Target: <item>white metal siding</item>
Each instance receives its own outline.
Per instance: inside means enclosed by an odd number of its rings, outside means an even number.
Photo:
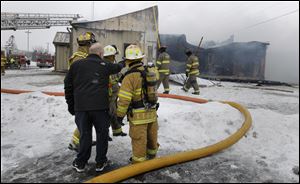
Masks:
[[[70,52],[70,48],[66,46],[61,46],[57,45],[56,47],[55,64],[55,70],[57,71],[61,71],[68,70],[68,62],[67,62],[69,58]]]

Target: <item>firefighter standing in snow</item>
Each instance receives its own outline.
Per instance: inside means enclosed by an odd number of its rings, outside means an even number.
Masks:
[[[159,74],[159,79],[157,87],[158,89],[162,81],[164,88],[164,94],[169,94],[170,89],[169,86],[169,79],[170,71],[169,67],[170,63],[170,57],[168,53],[166,51],[167,46],[162,46],[161,48],[160,46],[159,53],[160,53],[156,62],[156,66],[158,70]]]
[[[4,52],[5,51],[1,51],[1,74],[4,75],[5,74],[5,70],[6,58]]]
[[[145,80],[152,79],[150,78],[157,80],[157,74],[155,73],[151,76],[145,73],[147,69],[143,66],[142,60],[144,57],[139,47],[135,45],[131,45],[126,48],[125,54],[126,60],[126,64],[130,67],[124,78],[121,85],[119,93],[119,100],[117,104],[117,114],[119,123],[122,124],[123,118],[127,115],[129,122],[130,129],[129,134],[132,140],[132,155],[131,159],[132,163],[138,163],[155,157],[158,149],[157,135],[158,131],[157,112],[157,94],[156,87],[158,81],[152,83]],[[148,83],[147,86],[144,84]],[[156,68],[152,67],[154,69]]]
[[[120,78],[122,75],[121,71],[119,74],[110,75],[109,80],[109,111],[111,118],[109,119],[111,119],[110,123],[112,128],[113,134],[113,136],[126,136],[127,134],[122,131],[122,127],[118,122],[116,114],[117,102],[118,95],[119,89],[120,88],[118,83]],[[118,50],[113,46],[111,45],[107,45],[109,46],[104,47],[104,60],[106,60],[112,63],[115,63],[115,55],[119,54],[118,53]]]
[[[74,52],[72,56],[69,58],[68,63],[68,67],[69,69],[73,62],[83,59],[87,57],[89,53],[89,49],[91,45],[91,44],[96,42],[95,37],[95,35],[91,32],[87,32],[79,35],[78,39],[77,37],[77,42],[79,46],[76,52]],[[76,128],[73,134],[71,142],[69,145],[69,149],[77,151],[79,147],[79,143],[80,135],[79,130]]]
[[[199,86],[197,82],[197,76],[199,76],[199,62],[198,57],[196,57],[189,49],[186,53],[186,54],[188,57],[188,58],[186,66],[186,77],[188,78],[186,83],[184,85],[182,89],[187,92],[192,87],[194,88],[194,92],[191,94],[199,95],[200,93]]]

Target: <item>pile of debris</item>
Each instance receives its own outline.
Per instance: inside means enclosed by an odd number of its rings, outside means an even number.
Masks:
[[[208,87],[217,86],[221,86],[220,82],[216,81],[213,81],[200,78],[197,78],[197,83],[198,83],[200,87]],[[185,81],[186,83],[187,78],[184,73],[183,75],[182,73],[180,74],[176,74],[170,75],[169,80],[181,85],[184,85]]]

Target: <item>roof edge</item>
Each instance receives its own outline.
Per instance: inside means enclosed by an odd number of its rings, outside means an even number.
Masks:
[[[131,12],[124,14],[118,16],[112,17],[105,19],[90,21],[79,21],[73,22],[71,23],[72,27],[74,24],[75,26],[82,23],[91,23],[100,22],[111,19],[116,18],[117,18],[131,14],[136,13],[147,10],[148,9],[155,7],[157,10],[158,8],[158,6],[156,5],[154,6],[153,6],[139,10],[132,12]]]

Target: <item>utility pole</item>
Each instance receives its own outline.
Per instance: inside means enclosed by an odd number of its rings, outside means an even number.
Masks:
[[[28,29],[27,31],[24,32],[27,33],[27,56],[29,56],[29,34],[32,33],[32,31],[31,33]]]
[[[94,7],[95,3],[96,2],[92,1],[92,4],[91,17],[92,22],[94,19]]]
[[[45,43],[47,44],[47,53],[49,53],[49,42]]]

